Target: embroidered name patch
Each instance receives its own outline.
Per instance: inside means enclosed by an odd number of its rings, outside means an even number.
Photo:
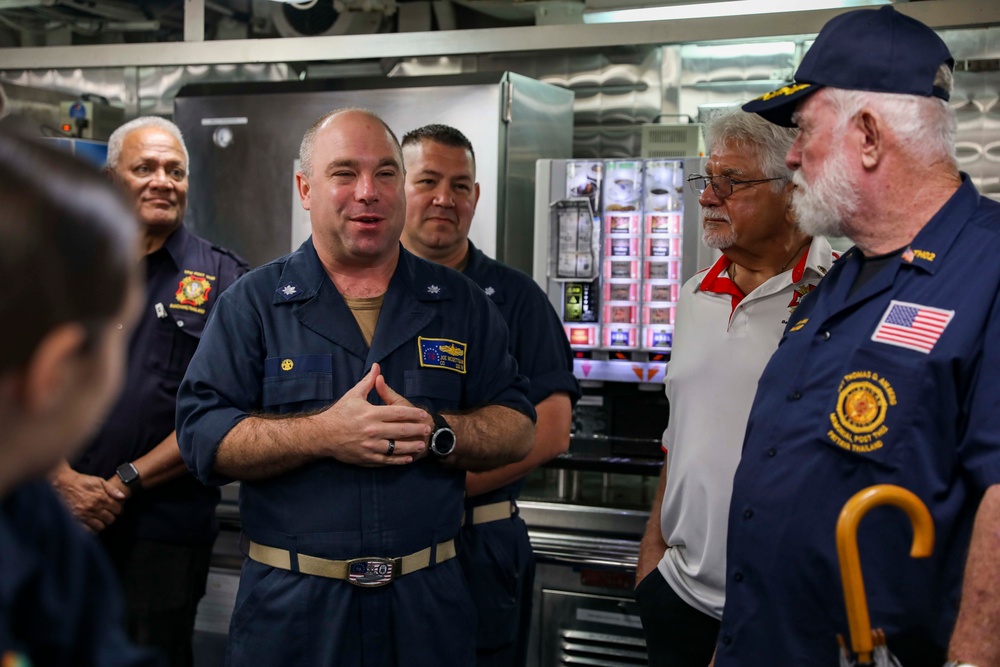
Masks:
[[[466,363],[467,343],[446,339],[418,337],[420,367],[445,368],[462,374],[466,374]]]
[[[892,300],[872,336],[871,340],[918,351],[926,354],[930,352],[954,316],[954,311],[934,308],[917,304]]]

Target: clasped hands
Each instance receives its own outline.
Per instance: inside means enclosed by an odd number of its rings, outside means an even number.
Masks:
[[[407,465],[427,455],[429,438],[434,422],[427,411],[416,407],[387,384],[377,362],[367,375],[335,403],[314,417],[324,423],[332,437],[330,455],[343,462],[363,466]],[[369,402],[368,397],[373,388],[385,404],[376,406]]]

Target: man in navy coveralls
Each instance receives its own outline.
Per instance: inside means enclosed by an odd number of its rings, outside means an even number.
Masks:
[[[459,565],[453,557],[461,520],[466,470],[490,469],[523,458],[531,445],[534,413],[508,347],[507,331],[498,311],[478,288],[459,273],[415,257],[398,244],[405,217],[404,174],[400,144],[382,120],[367,111],[347,109],[328,113],[307,130],[302,142],[297,187],[304,208],[309,210],[314,235],[296,251],[250,273],[222,297],[181,387],[178,404],[179,443],[186,462],[200,479],[213,485],[241,479],[240,511],[248,549],[229,635],[228,664],[409,666],[473,665],[475,611]]]
[[[407,222],[402,235],[403,245],[416,255],[458,270],[475,282],[498,307],[510,332],[511,350],[520,371],[530,382],[528,395],[538,415],[532,452],[522,461],[487,472],[467,474],[466,514],[459,557],[477,608],[477,666],[515,667],[526,664],[535,565],[526,525],[517,514],[517,501],[526,473],[568,449],[573,404],[581,392],[572,371],[572,355],[564,330],[547,296],[531,278],[488,257],[467,239],[481,189],[476,180],[475,158],[472,144],[458,129],[436,123],[408,132],[401,141],[406,169]]]

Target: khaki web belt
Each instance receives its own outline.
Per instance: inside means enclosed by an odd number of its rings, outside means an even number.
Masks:
[[[429,547],[409,555],[398,558],[368,557],[345,560],[334,560],[301,554],[297,555],[298,569],[291,567],[291,554],[287,550],[263,545],[250,541],[249,557],[256,562],[276,568],[329,578],[345,580],[354,585],[362,587],[375,587],[387,585],[397,577],[405,575],[452,558],[456,555],[455,541],[450,539],[433,547]],[[432,562],[432,551],[436,557]]]
[[[470,513],[472,526],[501,520],[508,519],[515,514],[517,507],[515,503],[508,500],[476,507],[467,510],[463,522],[464,523],[468,520]]]

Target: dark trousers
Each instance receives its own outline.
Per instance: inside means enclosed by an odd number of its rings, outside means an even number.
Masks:
[[[137,539],[110,531],[102,540],[122,583],[127,606],[127,627],[130,637],[138,644],[159,649],[167,658],[172,667],[191,667],[193,663],[192,642],[197,605],[205,591],[212,545],[177,545]]]
[[[637,585],[635,593],[647,645],[650,667],[707,667],[713,656],[721,622],[695,609],[682,600],[667,583],[658,569],[654,570]]]

